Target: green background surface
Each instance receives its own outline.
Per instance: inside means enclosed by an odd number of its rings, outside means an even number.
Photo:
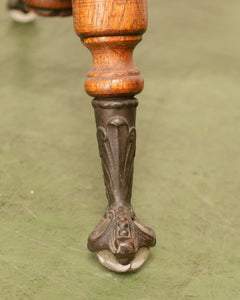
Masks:
[[[93,111],[90,100],[83,90],[84,77],[91,66],[91,55],[81,44],[74,32],[71,18],[40,18],[33,24],[23,25],[12,22],[2,0],[0,6],[0,299],[14,300],[19,299],[144,300],[236,300],[240,299],[240,62],[240,0],[219,1],[215,0],[192,1],[188,0],[149,0],[149,30],[135,52],[135,61],[145,78],[145,91],[138,97],[140,102],[137,123],[138,135],[133,194],[133,205],[138,216],[156,231],[157,243],[145,265],[137,272],[129,274],[117,274],[102,267],[95,256],[86,249],[87,237],[103,214],[107,203],[104,190],[100,162],[98,155]]]

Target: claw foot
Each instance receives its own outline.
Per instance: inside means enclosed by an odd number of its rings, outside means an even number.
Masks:
[[[119,272],[124,272],[137,269],[144,263],[148,256],[149,248],[154,246],[156,242],[155,234],[152,229],[142,224],[135,214],[131,206],[120,206],[116,207],[112,206],[108,207],[104,216],[95,229],[90,235],[88,239],[88,247],[91,252],[96,252],[101,263],[109,269]]]

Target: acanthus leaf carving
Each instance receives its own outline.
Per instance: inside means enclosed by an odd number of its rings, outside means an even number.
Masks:
[[[120,116],[115,116],[109,120],[105,128],[103,126],[99,126],[97,130],[97,135],[99,146],[99,151],[101,157],[107,196],[110,203],[116,203],[126,202],[130,203],[132,185],[133,171],[133,166],[136,147],[136,130],[134,127],[130,127],[126,119]]]

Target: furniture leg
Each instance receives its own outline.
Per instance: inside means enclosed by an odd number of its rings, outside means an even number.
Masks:
[[[93,67],[89,72],[85,84],[85,88],[88,94],[94,98],[92,102],[95,112],[99,150],[101,158],[107,197],[109,203],[105,215],[88,238],[88,247],[90,251],[96,252],[101,263],[114,271],[123,272],[139,268],[147,258],[150,247],[155,245],[156,240],[154,231],[142,224],[135,214],[131,205],[131,201],[133,170],[136,142],[135,118],[138,101],[134,96],[143,90],[143,79],[139,71],[134,65],[132,58],[133,51],[136,45],[141,41],[142,35],[145,31],[147,26],[147,5],[146,0],[73,0],[73,11],[75,30],[82,40],[83,44],[90,50],[93,56]]]

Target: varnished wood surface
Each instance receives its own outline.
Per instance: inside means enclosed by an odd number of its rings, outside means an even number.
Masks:
[[[88,72],[86,81],[85,82],[85,88],[88,94],[94,97],[116,97],[133,96],[142,91],[144,84],[143,78],[140,74],[140,71],[134,66],[132,55],[135,47],[141,40],[141,36],[115,36],[111,37],[108,36],[104,37],[87,38],[83,40],[84,45],[92,52],[93,58],[93,64],[92,69]]]
[[[26,0],[24,1],[30,5],[30,6],[43,8],[54,9],[58,9],[67,8],[71,7],[71,0],[36,0]]]
[[[76,33],[82,38],[100,36],[127,35],[139,35],[144,33],[147,27],[147,1],[145,0],[73,0],[74,21]]]
[[[28,7],[36,13],[43,16],[56,16],[54,15],[61,16],[68,16],[72,14],[72,1],[70,0],[24,0],[24,1],[28,6]]]
[[[134,65],[132,56],[135,46],[141,41],[141,37],[147,27],[147,0],[95,0],[73,0],[73,10],[75,30],[82,40],[85,46],[89,48],[93,56],[93,64],[92,68],[88,73],[85,83],[85,88],[88,94],[94,97],[132,97],[142,91],[144,85],[144,81],[139,71]]]

